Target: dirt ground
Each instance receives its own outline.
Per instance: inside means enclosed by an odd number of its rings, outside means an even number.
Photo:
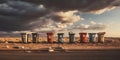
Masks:
[[[105,38],[105,42],[103,43],[81,43],[79,42],[79,38],[75,38],[75,43],[70,44],[68,41],[70,40],[68,38],[64,38],[64,40],[65,40],[63,44],[59,44],[56,42],[57,40],[57,38],[54,38],[54,42],[55,42],[57,43],[51,43],[53,44],[47,43],[47,39],[45,38],[40,38],[40,41],[37,43],[31,43],[31,42],[27,44],[23,43],[21,43],[21,38],[20,37],[16,37],[12,38],[9,37],[3,38],[4,37],[0,38],[0,50],[4,50],[5,48],[5,50],[18,49],[39,49],[53,47],[61,47],[65,49],[120,49],[120,38]]]

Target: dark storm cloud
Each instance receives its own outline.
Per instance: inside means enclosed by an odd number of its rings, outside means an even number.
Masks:
[[[68,22],[72,23],[70,21],[60,20],[61,19],[64,17],[58,14],[55,14],[61,12],[65,12],[75,10],[77,10],[81,12],[91,12],[103,9],[108,7],[119,6],[120,1],[118,0],[0,0],[0,31],[16,31],[31,30],[35,28],[41,27],[41,25],[43,25],[47,23],[47,20],[49,18],[45,18],[47,16],[45,15],[50,15],[50,10],[53,13],[55,13],[54,15],[49,17],[50,20],[51,19],[53,18],[56,19],[52,21],[63,22]],[[39,19],[40,17],[44,17],[44,18],[43,20]],[[75,16],[73,14],[75,13],[71,14],[71,15]],[[56,18],[59,17],[58,19]],[[61,21],[58,21],[59,20]]]
[[[9,31],[24,30],[28,30],[33,28],[34,27],[28,24],[30,23],[37,20],[37,18],[40,18],[38,17],[42,16],[47,13],[45,10],[45,8],[43,7],[38,6],[34,4],[21,1],[16,1],[10,0],[2,1],[0,0],[1,1],[0,6],[0,30],[3,31]]]
[[[11,1],[24,1],[29,3],[38,4],[36,5],[42,4],[46,6],[44,7],[51,8],[61,10],[76,10],[76,9],[81,11],[82,9],[86,11],[97,10],[104,8],[108,6],[114,6],[119,5],[120,1],[118,0],[8,0]],[[7,1],[5,0],[0,0],[3,1]]]
[[[105,8],[109,6],[115,6],[119,5],[120,0],[119,2],[119,0],[33,0],[35,1],[31,0],[23,0],[25,1],[32,2],[37,4],[40,3],[45,5],[45,7],[54,9],[62,11],[61,10],[65,11],[64,10],[66,11],[67,10],[77,10],[75,9],[82,11],[94,11]]]

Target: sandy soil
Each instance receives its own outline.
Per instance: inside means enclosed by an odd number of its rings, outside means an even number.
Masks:
[[[40,38],[43,40],[39,40],[43,42],[38,43],[27,43],[29,44],[20,43],[18,43],[22,41],[21,40],[19,37],[13,38],[8,38],[10,37],[6,38],[0,38],[0,50],[4,50],[19,49],[39,49],[53,47],[63,47],[65,49],[120,49],[120,39],[118,38],[105,38],[105,43],[79,43],[79,38],[76,38],[76,39],[75,43],[72,44],[68,43],[68,38],[64,38],[66,39],[65,42],[66,43],[60,44],[55,43],[51,44],[47,43],[47,40],[44,38]],[[53,38],[55,39],[54,42],[58,41],[57,40],[57,38]]]

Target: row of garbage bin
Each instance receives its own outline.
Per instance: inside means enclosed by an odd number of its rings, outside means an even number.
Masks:
[[[81,32],[83,33],[79,33],[80,37],[80,42],[83,43],[91,42],[92,43],[99,42],[100,43],[104,43],[104,36],[105,32],[93,33],[89,33]],[[23,43],[28,43],[28,39],[29,37],[27,33],[21,33],[21,38]],[[33,43],[37,43],[37,42],[39,39],[39,34],[37,33],[32,33],[32,41]],[[48,43],[53,43],[53,37],[54,33],[50,32],[48,33],[47,34],[47,39]],[[69,32],[69,43],[74,43],[75,39],[75,33],[73,33]],[[58,35],[58,43],[63,43],[64,41],[63,42],[64,38],[64,33],[60,33],[56,34]],[[89,36],[89,42],[87,38],[87,37],[87,33]],[[97,38],[96,40],[96,36],[97,34]]]

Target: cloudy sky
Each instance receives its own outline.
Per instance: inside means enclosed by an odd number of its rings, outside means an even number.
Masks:
[[[118,0],[0,0],[0,32],[1,34],[10,33],[30,32],[56,32],[54,33],[62,32],[66,33],[70,31],[77,33],[82,32],[104,32],[104,30],[107,34],[105,35],[108,36],[120,37],[120,23],[119,25],[120,19],[119,21],[120,15],[120,9],[119,4],[120,6],[120,1]]]

